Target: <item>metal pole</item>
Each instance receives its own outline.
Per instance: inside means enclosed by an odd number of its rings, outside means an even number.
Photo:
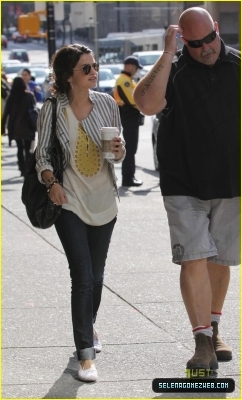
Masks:
[[[72,27],[72,16],[70,12],[69,14],[69,18],[70,32],[70,44],[74,43],[73,42],[73,32],[74,34]]]
[[[74,43],[73,42],[72,29],[72,25],[73,24],[69,23],[70,29],[70,44]]]
[[[168,1],[167,4],[167,14],[168,26],[169,26],[171,22],[170,19],[170,1]]]
[[[56,51],[55,31],[54,9],[54,5],[53,2],[46,2],[47,23],[47,34],[48,46],[48,50],[49,62],[50,62],[53,55]]]
[[[122,31],[120,29],[120,1],[115,2],[117,3],[117,30],[118,32]]]
[[[97,3],[95,0],[93,3],[93,10],[94,28],[94,37],[95,59],[98,64],[99,55],[98,52],[98,29],[97,12]],[[97,91],[99,91],[99,79],[98,77],[97,84]]]
[[[65,20],[64,18],[62,22],[63,30],[62,35],[63,33],[62,42],[62,46],[66,45],[65,44],[65,36],[66,32],[65,27]]]

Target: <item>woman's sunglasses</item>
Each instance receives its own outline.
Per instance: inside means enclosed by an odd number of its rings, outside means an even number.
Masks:
[[[99,65],[98,63],[94,63],[92,64],[85,64],[78,69],[74,69],[73,71],[83,71],[84,74],[87,75],[91,72],[91,68],[93,68],[97,73],[99,70]]]
[[[196,40],[190,41],[186,39],[183,37],[184,39],[191,48],[198,48],[202,47],[203,43],[208,44],[209,44],[215,39],[216,35],[216,30],[214,30],[214,31],[202,39],[200,40]]]

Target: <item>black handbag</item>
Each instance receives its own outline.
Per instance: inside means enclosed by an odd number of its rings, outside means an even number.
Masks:
[[[37,108],[36,105],[32,104],[30,104],[30,100],[28,97],[29,105],[28,111],[29,119],[32,127],[36,132],[37,128],[37,121],[39,113]]]
[[[26,208],[27,215],[32,225],[37,228],[46,229],[52,226],[59,216],[61,212],[61,206],[57,206],[52,202],[47,194],[46,186],[39,181],[37,177],[35,151],[32,156],[27,170],[23,186],[21,199]],[[56,98],[51,97],[45,100],[52,102],[52,124],[50,146],[49,152],[50,156],[50,162],[53,168],[53,172],[56,178],[62,183],[63,179],[63,156],[60,144],[56,136]]]

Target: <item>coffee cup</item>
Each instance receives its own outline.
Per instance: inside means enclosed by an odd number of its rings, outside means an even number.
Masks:
[[[111,151],[111,145],[110,143],[114,136],[119,136],[119,129],[116,127],[102,127],[101,130],[102,148],[102,152],[103,158],[108,159],[114,159],[115,157],[115,156]]]

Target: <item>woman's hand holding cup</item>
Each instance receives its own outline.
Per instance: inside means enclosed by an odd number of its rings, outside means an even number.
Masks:
[[[122,140],[118,135],[119,135],[119,131],[117,127],[103,127],[101,128],[102,148],[102,153],[104,158],[107,159],[113,159],[117,160],[121,158],[123,156],[124,152],[124,146]]]
[[[119,137],[113,137],[110,143],[111,145],[111,151],[115,156],[115,160],[117,160],[121,158],[123,156],[125,148],[123,144],[122,139]]]

